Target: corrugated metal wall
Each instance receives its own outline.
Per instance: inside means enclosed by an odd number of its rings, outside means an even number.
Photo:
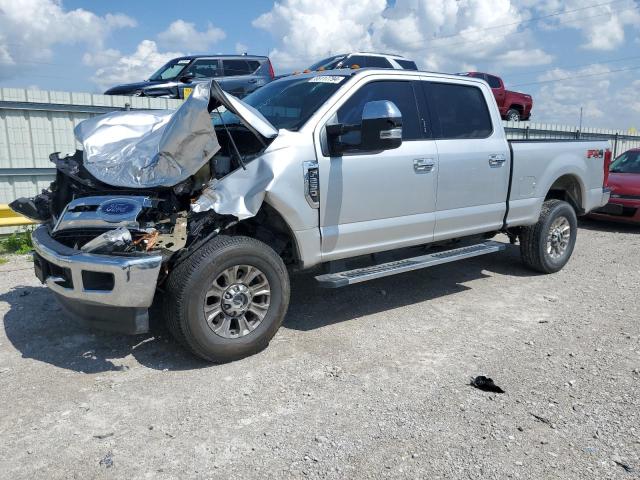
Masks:
[[[578,127],[565,125],[531,123],[523,122],[503,122],[507,135],[508,139],[579,139],[577,138],[587,139],[608,140],[610,143],[610,147],[614,153],[614,157],[632,148],[640,148],[640,134],[609,129],[583,128],[581,132]]]
[[[112,96],[75,92],[42,91],[6,88],[1,88],[0,93],[0,203],[7,203],[21,196],[31,196],[47,187],[52,180],[55,172],[48,158],[52,152],[73,153],[77,146],[73,133],[74,127],[80,122],[92,116],[108,112],[127,108],[136,109],[177,109],[182,101],[178,100],[136,97]]]

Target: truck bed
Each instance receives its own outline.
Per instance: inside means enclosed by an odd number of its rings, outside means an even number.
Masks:
[[[605,155],[609,146],[607,141],[582,139],[572,140],[508,140],[511,155],[510,170],[510,179],[505,226],[512,227],[535,223],[546,196],[553,193],[554,186],[570,185],[571,198],[567,199],[577,208],[579,214],[584,214],[602,205],[605,162]]]

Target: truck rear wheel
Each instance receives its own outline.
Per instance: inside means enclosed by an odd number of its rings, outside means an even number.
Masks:
[[[516,109],[509,109],[507,112],[506,116],[508,121],[513,121],[517,122],[521,120],[521,116],[520,112]]]
[[[270,247],[260,241],[247,237],[219,236],[207,243],[173,271],[168,279],[165,300],[165,311],[169,328],[176,339],[196,355],[206,360],[217,363],[235,360],[258,352],[266,347],[281,325],[288,307],[290,287],[286,268],[281,259]]]
[[[553,273],[561,270],[568,261],[574,248],[577,234],[577,216],[571,205],[564,201],[552,199],[544,202],[538,222],[533,225],[523,228],[520,234],[520,247],[522,260],[528,267],[543,273]]]

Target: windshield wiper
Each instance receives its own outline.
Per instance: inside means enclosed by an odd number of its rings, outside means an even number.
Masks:
[[[238,158],[240,164],[244,170],[246,170],[246,166],[243,158],[235,142],[231,133],[227,127],[227,125],[224,120],[220,112],[216,108],[216,111],[225,130],[227,134],[235,152]]]

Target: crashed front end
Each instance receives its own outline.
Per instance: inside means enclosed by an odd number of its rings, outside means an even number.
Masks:
[[[225,135],[217,134],[210,117],[222,106],[242,118],[257,113],[253,111],[238,112],[237,99],[226,95],[214,84],[199,86],[181,108],[173,112],[116,112],[87,120],[76,127],[75,134],[83,149],[63,158],[54,153],[50,158],[57,168],[56,179],[49,188],[34,198],[16,200],[10,206],[18,212],[43,223],[32,233],[35,271],[41,282],[47,285],[66,309],[99,328],[133,334],[146,332],[150,325],[148,312],[158,288],[172,269],[191,254],[208,239],[253,214],[263,198],[244,194],[242,185],[235,185],[232,207],[216,191],[232,173],[260,155],[277,133],[258,118],[258,132],[254,122],[242,131],[231,133],[225,125]]]

